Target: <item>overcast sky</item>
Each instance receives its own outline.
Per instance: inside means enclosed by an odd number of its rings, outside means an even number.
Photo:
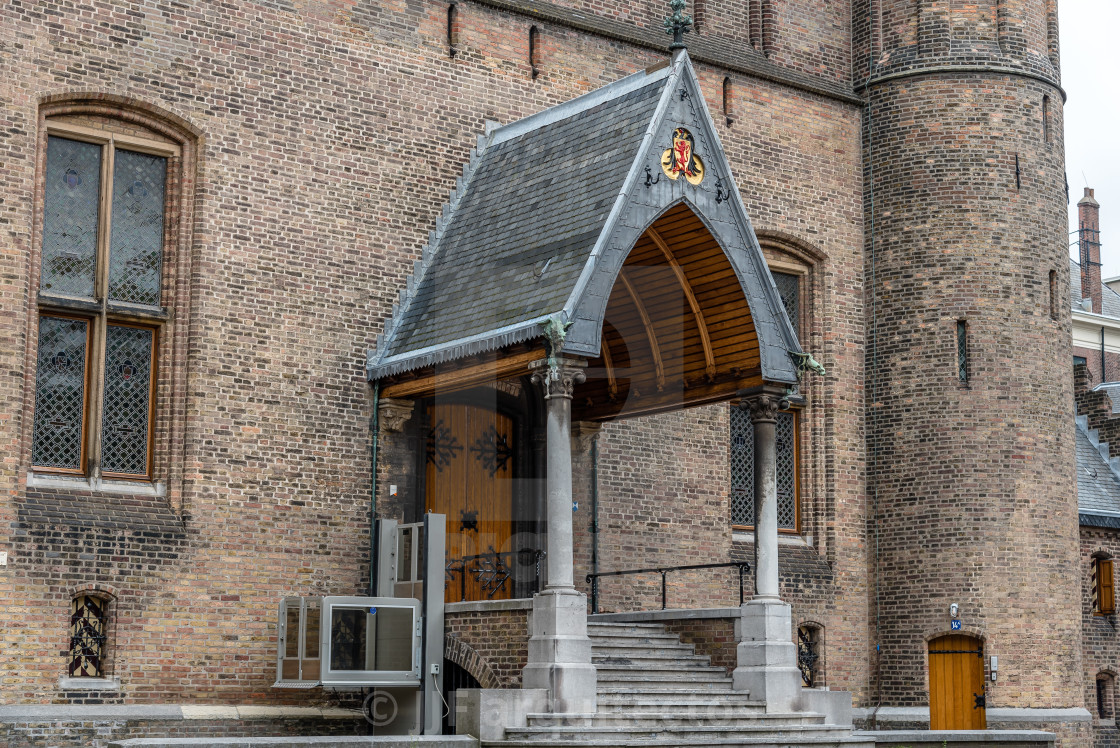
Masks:
[[[1120,132],[1120,4],[1117,0],[1059,0],[1059,17],[1062,83],[1068,97],[1065,107],[1065,143],[1067,176],[1070,188],[1070,231],[1077,230],[1077,201],[1083,196],[1085,185],[1093,188],[1101,208],[1102,276],[1120,276]],[[1076,241],[1076,235],[1070,235],[1070,242]],[[1072,255],[1076,260],[1076,246]]]

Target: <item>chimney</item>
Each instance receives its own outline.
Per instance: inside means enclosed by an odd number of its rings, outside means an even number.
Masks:
[[[1081,286],[1082,296],[1091,300],[1092,312],[1102,314],[1101,268],[1100,255],[1099,204],[1094,198],[1094,190],[1086,186],[1084,196],[1078,203],[1079,227],[1079,260],[1081,268]]]

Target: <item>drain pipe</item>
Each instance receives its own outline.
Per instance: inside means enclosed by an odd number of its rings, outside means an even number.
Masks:
[[[598,443],[599,438],[597,434],[592,440],[591,449],[591,521],[590,525],[591,541],[591,565],[593,574],[597,574],[599,570],[598,546]],[[591,593],[591,607],[593,612],[598,612],[598,577],[593,577]]]
[[[377,528],[377,512],[376,508],[378,447],[379,427],[378,419],[379,411],[379,399],[380,381],[375,381],[373,387],[373,410],[370,421],[371,435],[371,463],[370,468],[371,476],[369,541],[369,576],[367,590],[369,596],[374,596],[378,569],[378,549],[379,542]]]

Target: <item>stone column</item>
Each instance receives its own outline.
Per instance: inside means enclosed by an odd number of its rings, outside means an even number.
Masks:
[[[791,607],[779,598],[776,463],[776,417],[784,402],[784,389],[763,386],[740,393],[750,410],[754,431],[755,521],[755,596],[742,606],[737,653],[737,666],[733,673],[733,688],[748,691],[752,697],[766,702],[768,712],[787,712],[797,710],[801,701],[801,675],[797,665],[797,650],[792,638],[792,622]]]
[[[776,417],[782,401],[769,394],[762,394],[748,401],[754,436],[754,527],[755,593],[752,599],[759,600],[766,599],[779,600],[777,503],[776,468]]]
[[[571,446],[571,400],[574,386],[584,380],[585,359],[559,358],[533,362],[533,381],[540,386],[546,402],[547,469],[547,584],[545,590],[534,597],[527,664],[523,671],[523,689],[542,688],[549,690],[551,712],[592,713],[596,711],[596,673],[591,661],[591,644],[587,634],[586,596],[574,588]]]

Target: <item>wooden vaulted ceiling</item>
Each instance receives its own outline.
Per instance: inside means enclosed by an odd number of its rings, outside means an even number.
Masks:
[[[672,410],[732,398],[737,390],[761,383],[758,341],[747,302],[735,272],[721,248],[698,217],[684,204],[672,208],[641,236],[630,253],[609,298],[602,336],[601,355],[589,362],[588,379],[574,391],[573,418],[577,420],[605,420]]]

